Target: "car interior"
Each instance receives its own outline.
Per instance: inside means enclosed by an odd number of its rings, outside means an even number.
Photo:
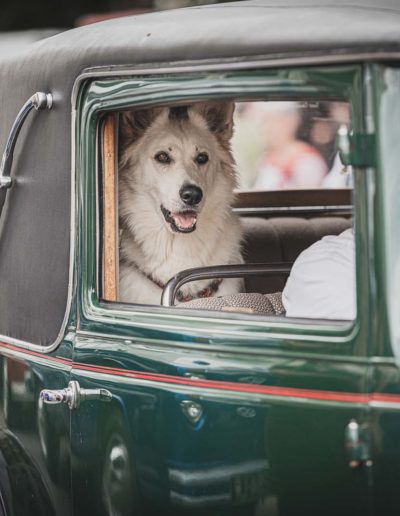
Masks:
[[[353,185],[351,167],[342,166],[337,146],[337,134],[340,128],[350,129],[350,108],[348,102],[325,100],[311,101],[286,100],[236,102],[232,148],[237,166],[238,180],[234,210],[240,217],[243,229],[243,257],[245,263],[234,266],[210,267],[184,272],[171,279],[165,287],[160,305],[187,308],[231,311],[262,315],[285,315],[281,294],[293,264],[300,253],[327,235],[338,235],[353,226]],[[99,206],[101,234],[100,248],[102,257],[99,272],[100,298],[107,301],[118,301],[118,241],[119,237],[118,216],[118,112],[104,116],[100,133],[101,139],[100,201]],[[244,277],[245,291],[231,296],[196,299],[188,302],[178,303],[176,296],[180,286],[189,281],[224,277]],[[279,152],[283,157],[280,162],[281,170],[276,164],[280,159]]]

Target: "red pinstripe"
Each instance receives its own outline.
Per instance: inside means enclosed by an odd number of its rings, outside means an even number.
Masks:
[[[38,357],[49,361],[71,366],[71,368],[79,370],[143,380],[195,387],[201,387],[205,388],[238,392],[260,394],[282,397],[307,399],[321,401],[368,404],[372,401],[393,403],[400,404],[400,394],[368,393],[370,394],[295,388],[259,385],[212,380],[200,379],[194,379],[156,373],[150,373],[106,366],[97,366],[73,361],[65,358],[49,356],[32,350],[28,350],[13,345],[0,342],[1,347],[27,355]]]

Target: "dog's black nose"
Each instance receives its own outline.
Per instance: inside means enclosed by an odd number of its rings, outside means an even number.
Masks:
[[[182,187],[179,193],[182,200],[186,205],[193,206],[199,204],[203,196],[202,190],[198,187],[194,185],[189,184]]]

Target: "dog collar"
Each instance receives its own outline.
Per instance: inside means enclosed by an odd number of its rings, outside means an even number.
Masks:
[[[179,290],[176,296],[177,300],[181,303],[184,302],[188,302],[193,300],[197,298],[206,298],[210,297],[217,292],[223,280],[221,279],[214,280],[207,286],[198,292],[194,295],[183,295]],[[162,289],[166,286],[160,282],[156,280],[151,276],[145,273],[144,273],[147,278],[158,286]]]
[[[190,295],[184,296],[179,290],[176,297],[179,302],[187,302],[197,298],[206,298],[210,297],[218,291],[219,287],[223,280],[222,279],[218,279],[213,281],[206,287],[200,291],[194,296]]]

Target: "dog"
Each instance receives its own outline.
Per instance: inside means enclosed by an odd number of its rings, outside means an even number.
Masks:
[[[205,102],[189,106],[161,107],[128,111],[121,114],[120,129],[119,198],[120,248],[119,301],[142,304],[160,304],[162,289],[169,280],[181,270],[214,265],[243,263],[241,252],[242,233],[239,218],[231,210],[236,182],[234,163],[230,145],[233,128],[234,102]],[[199,297],[222,296],[239,292],[242,288],[242,279],[224,279],[220,280],[205,280],[188,283],[181,287],[177,297],[177,302],[188,301]]]

